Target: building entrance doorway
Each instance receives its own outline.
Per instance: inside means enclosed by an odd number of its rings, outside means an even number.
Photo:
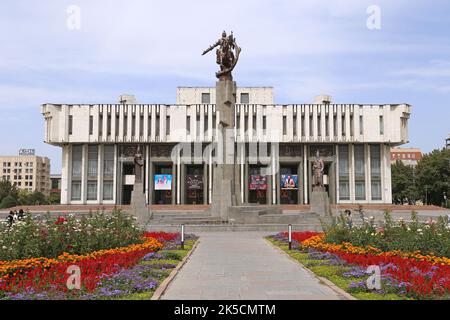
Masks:
[[[298,168],[298,164],[292,165],[280,165],[280,198],[281,204],[299,204],[299,191]]]
[[[153,182],[155,204],[167,205],[172,203],[172,186],[173,182],[172,175],[172,165],[157,165],[157,163],[154,167],[154,171]]]
[[[185,186],[186,194],[185,196],[186,200],[186,204],[191,204],[195,205],[204,203],[204,187],[203,178],[204,174],[203,169],[203,165],[186,165],[186,171]]]
[[[249,197],[249,203],[262,204],[267,204],[267,191],[268,187],[267,180],[267,176],[262,174],[262,166],[249,166],[249,179],[248,183]]]

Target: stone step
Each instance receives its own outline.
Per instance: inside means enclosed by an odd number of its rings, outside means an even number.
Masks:
[[[287,231],[288,226],[284,224],[254,224],[242,225],[224,224],[216,225],[218,224],[203,225],[205,224],[199,225],[194,224],[190,225],[185,225],[185,233],[206,232],[235,232],[258,231],[265,231],[274,233]],[[147,228],[148,231],[155,231],[176,232],[180,232],[180,225],[162,225],[148,225]],[[292,226],[294,231],[316,231],[318,232],[323,231],[321,225],[313,224],[296,224]]]
[[[170,212],[163,212],[165,213],[159,212],[152,212],[154,218],[160,218],[169,217],[167,218],[176,217],[206,217],[211,216],[210,213],[204,212],[174,212],[176,213]]]

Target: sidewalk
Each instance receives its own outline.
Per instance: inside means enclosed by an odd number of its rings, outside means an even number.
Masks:
[[[253,299],[264,300],[270,299],[303,300],[333,300],[345,299],[327,286],[322,284],[299,265],[270,246],[262,237],[268,233],[254,232],[227,232],[225,233],[200,233],[200,242],[196,250],[168,288],[162,299],[179,300],[221,300],[242,299],[249,300]]]

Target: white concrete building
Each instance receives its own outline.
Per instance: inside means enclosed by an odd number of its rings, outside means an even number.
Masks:
[[[215,109],[215,88],[183,88],[177,90],[176,104],[138,104],[132,95],[121,96],[119,104],[42,104],[42,113],[45,119],[45,142],[62,148],[62,173],[61,200],[63,204],[129,204],[134,175],[133,148],[140,144],[145,159],[144,176],[146,197],[150,204],[211,204],[215,150],[211,147],[217,139],[214,131],[220,118]],[[241,180],[239,188],[245,202],[275,204],[308,204],[312,186],[312,162],[318,149],[325,162],[325,181],[332,203],[391,203],[391,147],[408,143],[408,122],[412,108],[407,104],[332,104],[330,96],[317,96],[314,104],[296,104],[282,105],[274,104],[273,89],[269,87],[257,88],[238,88],[236,96],[234,137],[238,162],[236,169]],[[203,157],[192,159],[179,143],[201,149]],[[161,187],[159,177],[168,181],[166,187]],[[274,174],[266,175],[263,168],[271,168]],[[260,155],[257,159],[252,155],[257,149]],[[294,181],[289,185],[285,182],[290,179]]]

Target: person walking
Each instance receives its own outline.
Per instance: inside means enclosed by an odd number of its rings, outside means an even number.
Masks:
[[[22,209],[20,209],[18,213],[18,220],[22,220],[24,217],[24,210]]]
[[[8,226],[11,226],[13,224],[14,218],[14,212],[11,210],[8,215],[6,219],[7,221]]]
[[[352,229],[353,223],[352,219],[352,215],[351,210],[347,210],[349,209],[345,210],[346,218],[345,216],[347,224],[347,225],[349,229]]]

